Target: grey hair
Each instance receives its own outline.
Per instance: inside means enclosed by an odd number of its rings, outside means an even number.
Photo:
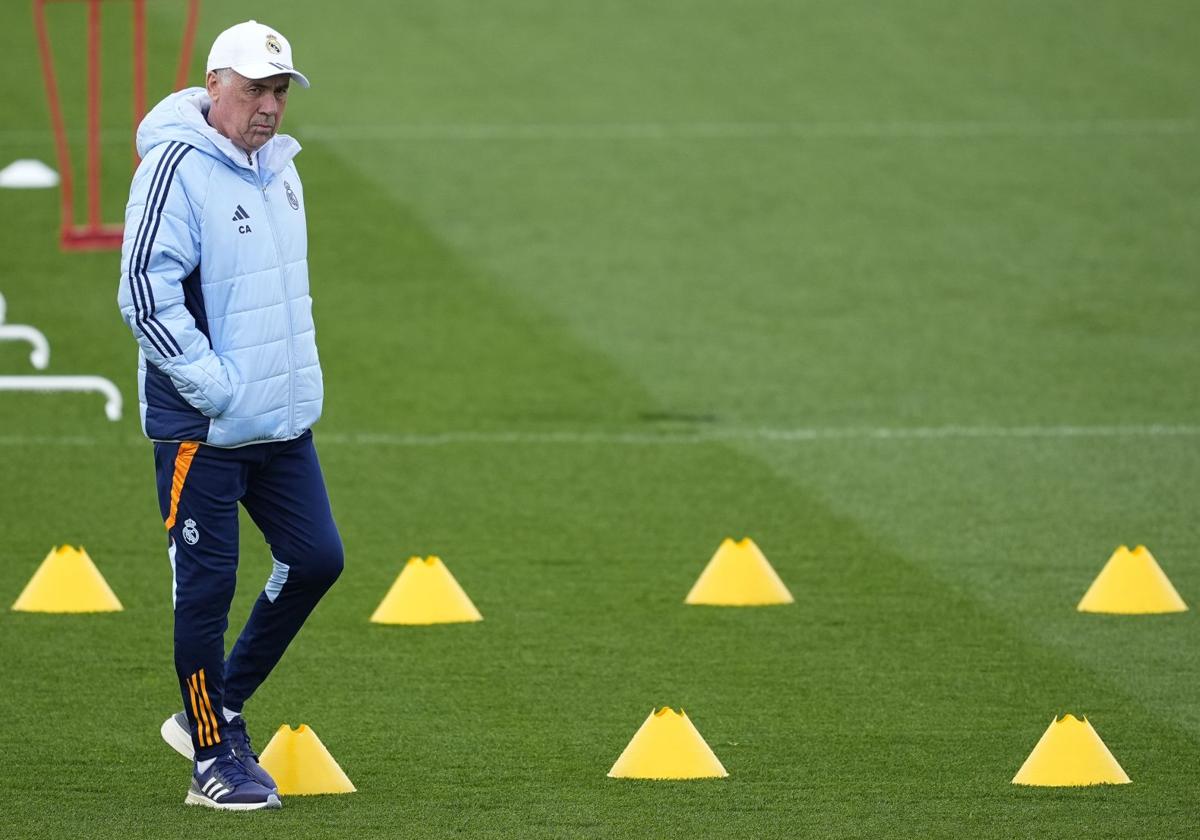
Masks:
[[[234,80],[235,72],[232,68],[225,67],[227,68],[220,68],[213,71],[216,75],[222,87],[226,87]]]

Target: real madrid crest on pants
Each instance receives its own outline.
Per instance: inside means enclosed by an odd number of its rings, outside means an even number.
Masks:
[[[200,540],[200,535],[195,521],[189,518],[185,520],[182,532],[183,539],[190,545],[194,545]]]
[[[298,199],[289,183],[285,179],[284,185],[288,201],[293,210],[299,210],[299,203]]]

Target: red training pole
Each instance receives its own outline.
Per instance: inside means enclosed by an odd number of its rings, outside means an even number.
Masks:
[[[88,40],[88,126],[87,155],[88,227],[94,230],[100,226],[100,206],[99,193],[100,171],[100,54],[101,0],[90,0]]]
[[[73,180],[70,153],[68,146],[54,70],[52,53],[46,25],[44,7],[46,0],[34,0],[34,20],[37,33],[43,76],[49,102],[50,112],[54,134],[62,187],[60,194],[62,213],[62,234],[65,238],[66,228],[73,223],[74,216],[73,199]]]
[[[199,0],[189,0],[188,14],[181,46],[181,54],[175,84],[175,91],[181,90],[186,87],[190,70],[191,55],[195,37],[199,8]]]
[[[132,9],[133,25],[133,155],[135,168],[139,159],[136,147],[136,130],[145,115],[146,55],[145,0],[133,0]]]

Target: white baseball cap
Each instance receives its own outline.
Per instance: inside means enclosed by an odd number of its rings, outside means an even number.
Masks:
[[[206,71],[230,68],[246,78],[261,79],[287,72],[304,88],[310,88],[309,80],[293,67],[291,46],[288,40],[278,31],[252,20],[235,25],[221,32],[214,41],[208,57]]]

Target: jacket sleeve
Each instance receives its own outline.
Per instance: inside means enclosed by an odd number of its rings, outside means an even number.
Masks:
[[[200,263],[200,221],[204,200],[203,187],[195,160],[187,160],[192,149],[184,143],[166,143],[155,148],[143,160],[136,172],[126,210],[118,305],[147,361],[168,375],[185,401],[208,417],[218,417],[230,404],[235,387],[228,369],[199,328],[184,302],[183,281]]]

